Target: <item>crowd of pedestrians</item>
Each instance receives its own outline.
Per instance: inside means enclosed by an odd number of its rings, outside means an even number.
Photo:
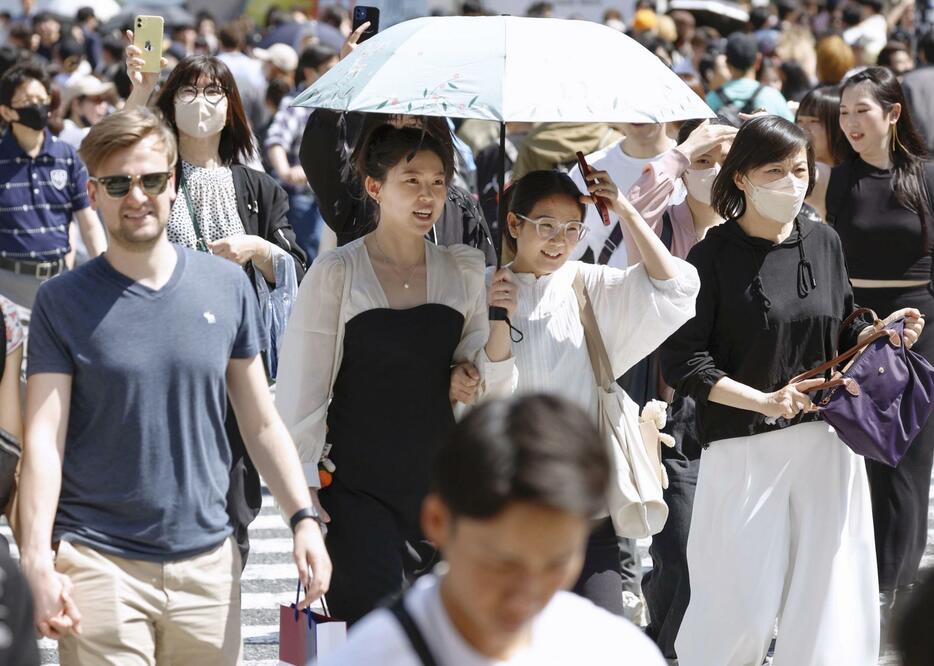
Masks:
[[[167,24],[159,73],[148,72],[129,25],[100,22],[89,7],[70,17],[35,11],[26,0],[21,15],[0,14],[0,301],[5,331],[0,380],[0,454],[22,445],[15,491],[5,510],[18,546],[19,565],[0,549],[0,663],[37,664],[36,634],[58,641],[61,664],[235,664],[242,659],[240,583],[265,482],[293,533],[293,557],[304,609],[324,595],[330,615],[351,625],[348,642],[323,664],[616,664],[703,666],[875,666],[880,653],[897,644],[905,666],[934,661],[930,630],[916,619],[934,604],[934,578],[919,570],[927,543],[934,425],[926,424],[896,467],[857,456],[818,413],[820,379],[791,380],[867,339],[883,326],[904,322],[903,344],[934,363],[934,339],[923,327],[934,308],[934,165],[934,28],[911,1],[783,0],[753,3],[746,22],[639,3],[630,17],[608,7],[603,23],[634,38],[675,72],[717,115],[674,123],[507,123],[505,156],[500,154],[498,124],[450,118],[338,112],[291,106],[297,96],[355,50],[362,33],[338,3],[307,15],[273,8],[261,27],[245,17],[220,25],[208,11]],[[675,445],[660,452],[667,519],[650,544],[652,567],[643,574],[634,538],[617,522],[609,498],[616,464],[604,441],[600,378],[607,371],[640,408],[659,398],[667,403],[664,431]],[[547,19],[555,8],[541,1],[527,15]],[[486,12],[475,0],[459,6],[465,16]],[[499,191],[499,159],[507,162],[507,189]]]

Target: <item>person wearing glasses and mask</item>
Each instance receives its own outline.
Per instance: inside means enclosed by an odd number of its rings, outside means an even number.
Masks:
[[[106,237],[96,213],[90,208],[86,189],[87,171],[74,148],[53,136],[48,129],[50,95],[48,73],[36,63],[23,63],[9,69],[0,81],[0,117],[10,128],[0,141],[0,214],[0,292],[25,309],[31,308],[40,285],[65,269],[65,256],[70,251],[69,228],[72,218],[77,220],[86,246],[91,256],[98,256],[106,247]]]
[[[596,420],[598,413],[597,387],[587,349],[574,284],[577,275],[581,276],[593,305],[614,373],[618,377],[652,351],[694,314],[694,300],[700,286],[695,269],[684,261],[673,257],[604,171],[597,171],[586,177],[590,194],[584,196],[568,175],[554,171],[533,171],[520,178],[507,191],[509,211],[504,242],[515,254],[515,261],[495,272],[488,271],[489,305],[506,309],[512,325],[524,335],[511,338],[507,322],[491,322],[490,338],[478,362],[484,380],[478,393],[483,397],[505,396],[515,393],[545,392],[557,394],[581,406]],[[574,591],[615,614],[624,616],[623,581],[617,537],[611,520],[605,516],[596,522],[588,545],[584,567]],[[588,230],[584,222],[585,206],[598,196],[605,199],[641,253],[644,262],[625,269],[568,260]]]
[[[304,273],[306,259],[288,222],[288,195],[269,175],[244,166],[256,153],[252,131],[246,117],[236,82],[227,66],[215,57],[191,56],[179,62],[160,90],[154,104],[177,136],[179,159],[175,175],[178,189],[167,226],[168,239],[174,243],[217,255],[241,265],[252,279],[272,342],[264,356],[268,376],[275,378],[279,345],[297,293],[297,284]],[[261,507],[261,490],[258,476],[247,456],[232,411],[228,410],[227,432],[234,452],[229,508],[244,561],[249,548],[247,527]],[[143,72],[139,50],[131,45],[126,48],[128,72],[134,87],[125,107],[131,109],[145,105],[160,75]]]

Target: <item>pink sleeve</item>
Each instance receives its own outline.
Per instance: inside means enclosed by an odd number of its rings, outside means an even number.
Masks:
[[[647,165],[640,177],[628,192],[627,197],[649,226],[657,235],[661,235],[663,215],[670,205],[676,181],[690,165],[689,161],[680,151],[671,150]],[[630,266],[641,261],[638,252],[628,235],[623,235]]]

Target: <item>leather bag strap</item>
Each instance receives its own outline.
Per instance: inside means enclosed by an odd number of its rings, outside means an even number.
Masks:
[[[584,332],[588,353],[595,377],[599,386],[607,391],[616,380],[613,376],[611,363],[601,334],[598,326],[592,303],[581,273],[578,271],[574,278],[573,287],[579,305],[580,317]]]
[[[852,347],[848,350],[828,361],[791,379],[789,383],[794,384],[821,375],[856,356],[876,341],[884,337],[891,337],[892,331],[883,327],[869,336],[862,342]],[[809,389],[808,392],[832,388],[845,384],[843,377],[835,377]]]

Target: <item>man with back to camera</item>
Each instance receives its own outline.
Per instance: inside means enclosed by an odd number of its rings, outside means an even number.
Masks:
[[[422,577],[407,594],[388,609],[376,610],[353,627],[347,644],[321,662],[321,666],[376,664],[383,666],[509,666],[588,665],[665,666],[656,647],[634,625],[565,590],[578,579],[593,518],[604,506],[610,466],[605,444],[585,412],[558,397],[533,395],[484,403],[461,421],[436,458],[432,492],[424,502],[421,523],[426,536],[438,546],[447,564],[447,573]]]
[[[719,88],[707,93],[706,102],[715,113],[728,104],[745,113],[751,113],[756,110],[763,109],[768,113],[780,116],[793,123],[794,118],[782,93],[773,87],[760,84],[756,78],[756,71],[762,58],[755,35],[745,33],[733,32],[727,39],[725,54],[728,67],[732,78]]]
[[[111,236],[107,253],[39,288],[30,335],[25,438],[20,500],[22,568],[35,598],[35,619],[42,636],[58,639],[62,666],[105,663],[216,666],[238,663],[240,652],[240,560],[226,508],[231,453],[224,425],[228,394],[246,447],[293,527],[293,558],[306,590],[303,607],[328,589],[330,564],[294,445],[272,402],[260,353],[268,342],[250,281],[237,264],[168,243],[165,230],[174,193],[173,177],[177,156],[175,136],[150,110],[116,112],[93,127],[80,149],[92,175],[88,191]]]
[[[46,70],[33,61],[12,66],[0,79],[0,118],[11,126],[0,142],[0,292],[25,309],[31,309],[39,286],[65,269],[65,255],[70,251],[69,228],[73,216],[77,220],[88,252],[93,257],[104,251],[107,241],[98,217],[89,205],[86,186],[87,170],[71,146],[52,135],[48,128],[50,84]]]

